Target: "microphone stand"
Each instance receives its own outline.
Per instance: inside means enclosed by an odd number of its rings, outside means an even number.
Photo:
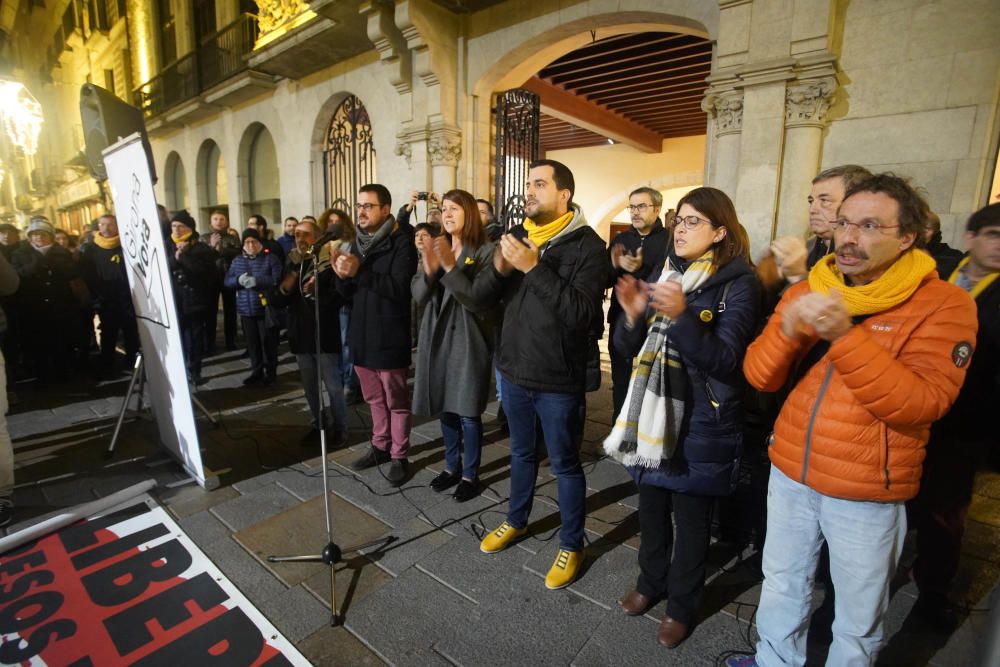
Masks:
[[[329,567],[331,610],[330,626],[337,626],[343,624],[343,615],[339,612],[336,595],[335,564],[342,562],[345,553],[356,553],[378,544],[388,544],[397,539],[392,535],[342,549],[333,539],[333,525],[329,495],[328,482],[327,444],[325,422],[325,397],[321,360],[320,283],[318,268],[318,255],[311,251],[303,257],[303,262],[300,266],[299,291],[301,298],[307,298],[302,290],[305,261],[312,259],[314,270],[313,305],[314,306],[316,387],[318,395],[318,423],[320,428],[321,462],[323,477],[323,492],[326,526],[327,542],[320,554],[281,556],[268,556],[267,560],[272,563],[289,562],[321,562]]]

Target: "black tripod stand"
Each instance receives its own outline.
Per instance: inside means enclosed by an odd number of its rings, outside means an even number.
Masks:
[[[341,625],[343,618],[338,609],[336,594],[335,565],[342,562],[344,553],[355,553],[376,545],[390,543],[396,539],[392,536],[386,536],[363,544],[342,548],[334,542],[328,483],[327,443],[325,423],[325,405],[322,368],[321,345],[319,266],[318,256],[311,252],[304,257],[300,266],[299,289],[302,298],[306,298],[305,292],[302,288],[305,282],[305,262],[311,260],[313,264],[313,290],[312,294],[315,325],[315,350],[316,388],[318,396],[318,421],[320,437],[323,484],[324,512],[326,521],[327,543],[320,554],[291,556],[268,556],[268,562],[319,562],[328,566],[330,575],[331,626]]]

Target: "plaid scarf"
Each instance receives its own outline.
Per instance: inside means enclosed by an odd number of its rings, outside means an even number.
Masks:
[[[680,354],[670,343],[667,332],[674,322],[662,312],[653,312],[648,320],[648,334],[636,361],[623,408],[610,434],[604,441],[604,449],[607,454],[624,465],[655,469],[671,459],[676,451],[682,422],[684,418],[688,379]],[[669,256],[658,282],[674,281],[680,283],[684,294],[690,294],[702,285],[714,274],[715,268],[712,264],[713,254],[710,250],[690,264],[683,274],[676,270]]]

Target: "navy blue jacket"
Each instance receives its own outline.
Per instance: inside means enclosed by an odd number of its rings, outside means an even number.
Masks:
[[[737,479],[742,446],[744,378],[742,364],[746,350],[758,330],[760,311],[760,284],[751,267],[740,257],[722,267],[700,288],[687,296],[687,308],[668,330],[668,337],[682,357],[689,379],[685,418],[681,426],[678,450],[671,461],[654,470],[636,467],[628,468],[637,484],[650,484],[678,492],[706,495],[726,495],[732,492]],[[631,330],[625,329],[625,318],[620,318],[613,339],[622,355],[631,356],[638,354],[646,337],[645,321],[640,322]],[[722,304],[726,283],[730,286]],[[659,271],[650,280],[658,279]]]
[[[245,254],[235,257],[225,277],[225,287],[236,290],[236,297],[237,311],[240,316],[251,317],[257,317],[265,315],[265,308],[262,299],[269,297],[272,289],[279,284],[283,276],[281,262],[274,254],[261,252],[252,258]],[[256,278],[256,285],[248,290],[239,284],[238,278],[247,272]]]

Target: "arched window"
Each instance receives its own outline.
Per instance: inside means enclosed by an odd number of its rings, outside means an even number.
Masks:
[[[219,145],[213,141],[209,140],[202,146],[199,157],[199,186],[202,204],[199,222],[202,229],[207,228],[210,217],[212,211],[220,208],[228,212],[228,191],[227,178],[224,160]]]
[[[244,198],[243,219],[255,213],[262,214],[271,222],[279,220],[281,216],[280,201],[280,186],[275,144],[270,132],[262,124],[254,124],[248,129],[244,139],[244,150],[241,150],[241,173],[246,175]]]
[[[170,212],[186,208],[187,204],[186,175],[182,160],[176,152],[171,152],[167,158],[165,170],[165,205]]]
[[[358,189],[365,184],[375,182],[376,176],[375,153],[371,123],[368,113],[360,99],[350,94],[334,112],[326,137],[324,146],[325,200],[326,206],[346,209],[353,215],[353,207],[356,202]]]

